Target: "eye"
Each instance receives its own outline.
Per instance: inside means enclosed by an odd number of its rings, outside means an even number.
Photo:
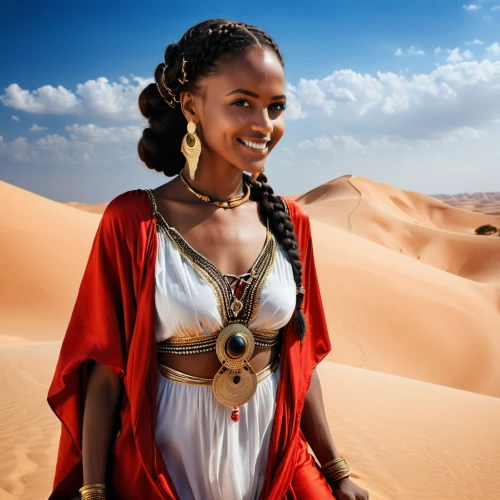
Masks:
[[[270,106],[271,109],[276,110],[283,111],[285,110],[287,106],[286,103],[282,102],[284,103],[276,103]]]
[[[234,102],[233,101],[233,105],[235,105],[239,107],[247,107],[245,104],[249,106],[250,106],[249,102],[245,100],[239,100]]]

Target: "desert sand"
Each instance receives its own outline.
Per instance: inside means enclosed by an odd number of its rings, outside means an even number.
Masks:
[[[346,174],[295,198],[311,215],[315,257],[333,350],[319,368],[328,420],[337,449],[351,467],[351,479],[370,492],[370,500],[495,500],[500,496],[500,235],[478,236],[473,230],[484,223],[500,227],[500,201],[491,195],[485,203],[464,195],[444,200]],[[96,229],[105,205],[63,204],[42,197],[0,181],[0,449],[0,499],[45,499],[50,492],[59,436],[59,422],[46,403],[46,395]]]

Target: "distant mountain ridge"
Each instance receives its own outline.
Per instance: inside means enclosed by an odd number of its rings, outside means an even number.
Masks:
[[[500,215],[500,192],[476,192],[472,193],[444,194],[428,195],[454,207],[478,212],[489,215]]]

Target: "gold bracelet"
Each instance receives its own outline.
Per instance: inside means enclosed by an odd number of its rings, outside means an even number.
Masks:
[[[321,467],[321,470],[326,479],[330,482],[334,482],[349,476],[351,470],[347,462],[344,458],[340,457],[330,461],[325,464]]]
[[[80,488],[79,491],[81,495],[81,500],[106,500],[106,484],[92,484],[90,485],[86,485]]]
[[[93,492],[83,493],[81,497],[82,500],[106,500],[107,498],[105,494],[95,491],[97,492]]]
[[[97,489],[104,490],[106,489],[106,485],[104,484],[89,484],[91,485],[86,485],[81,487],[79,490],[80,493],[82,493],[89,490],[93,490]]]

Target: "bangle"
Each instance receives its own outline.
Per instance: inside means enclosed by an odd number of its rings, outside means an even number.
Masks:
[[[81,495],[81,500],[106,500],[106,484],[90,484],[92,485],[87,485],[80,488],[79,491]]]
[[[330,461],[325,464],[320,468],[325,478],[330,482],[334,482],[349,476],[351,470],[347,462],[344,458],[340,457]]]

